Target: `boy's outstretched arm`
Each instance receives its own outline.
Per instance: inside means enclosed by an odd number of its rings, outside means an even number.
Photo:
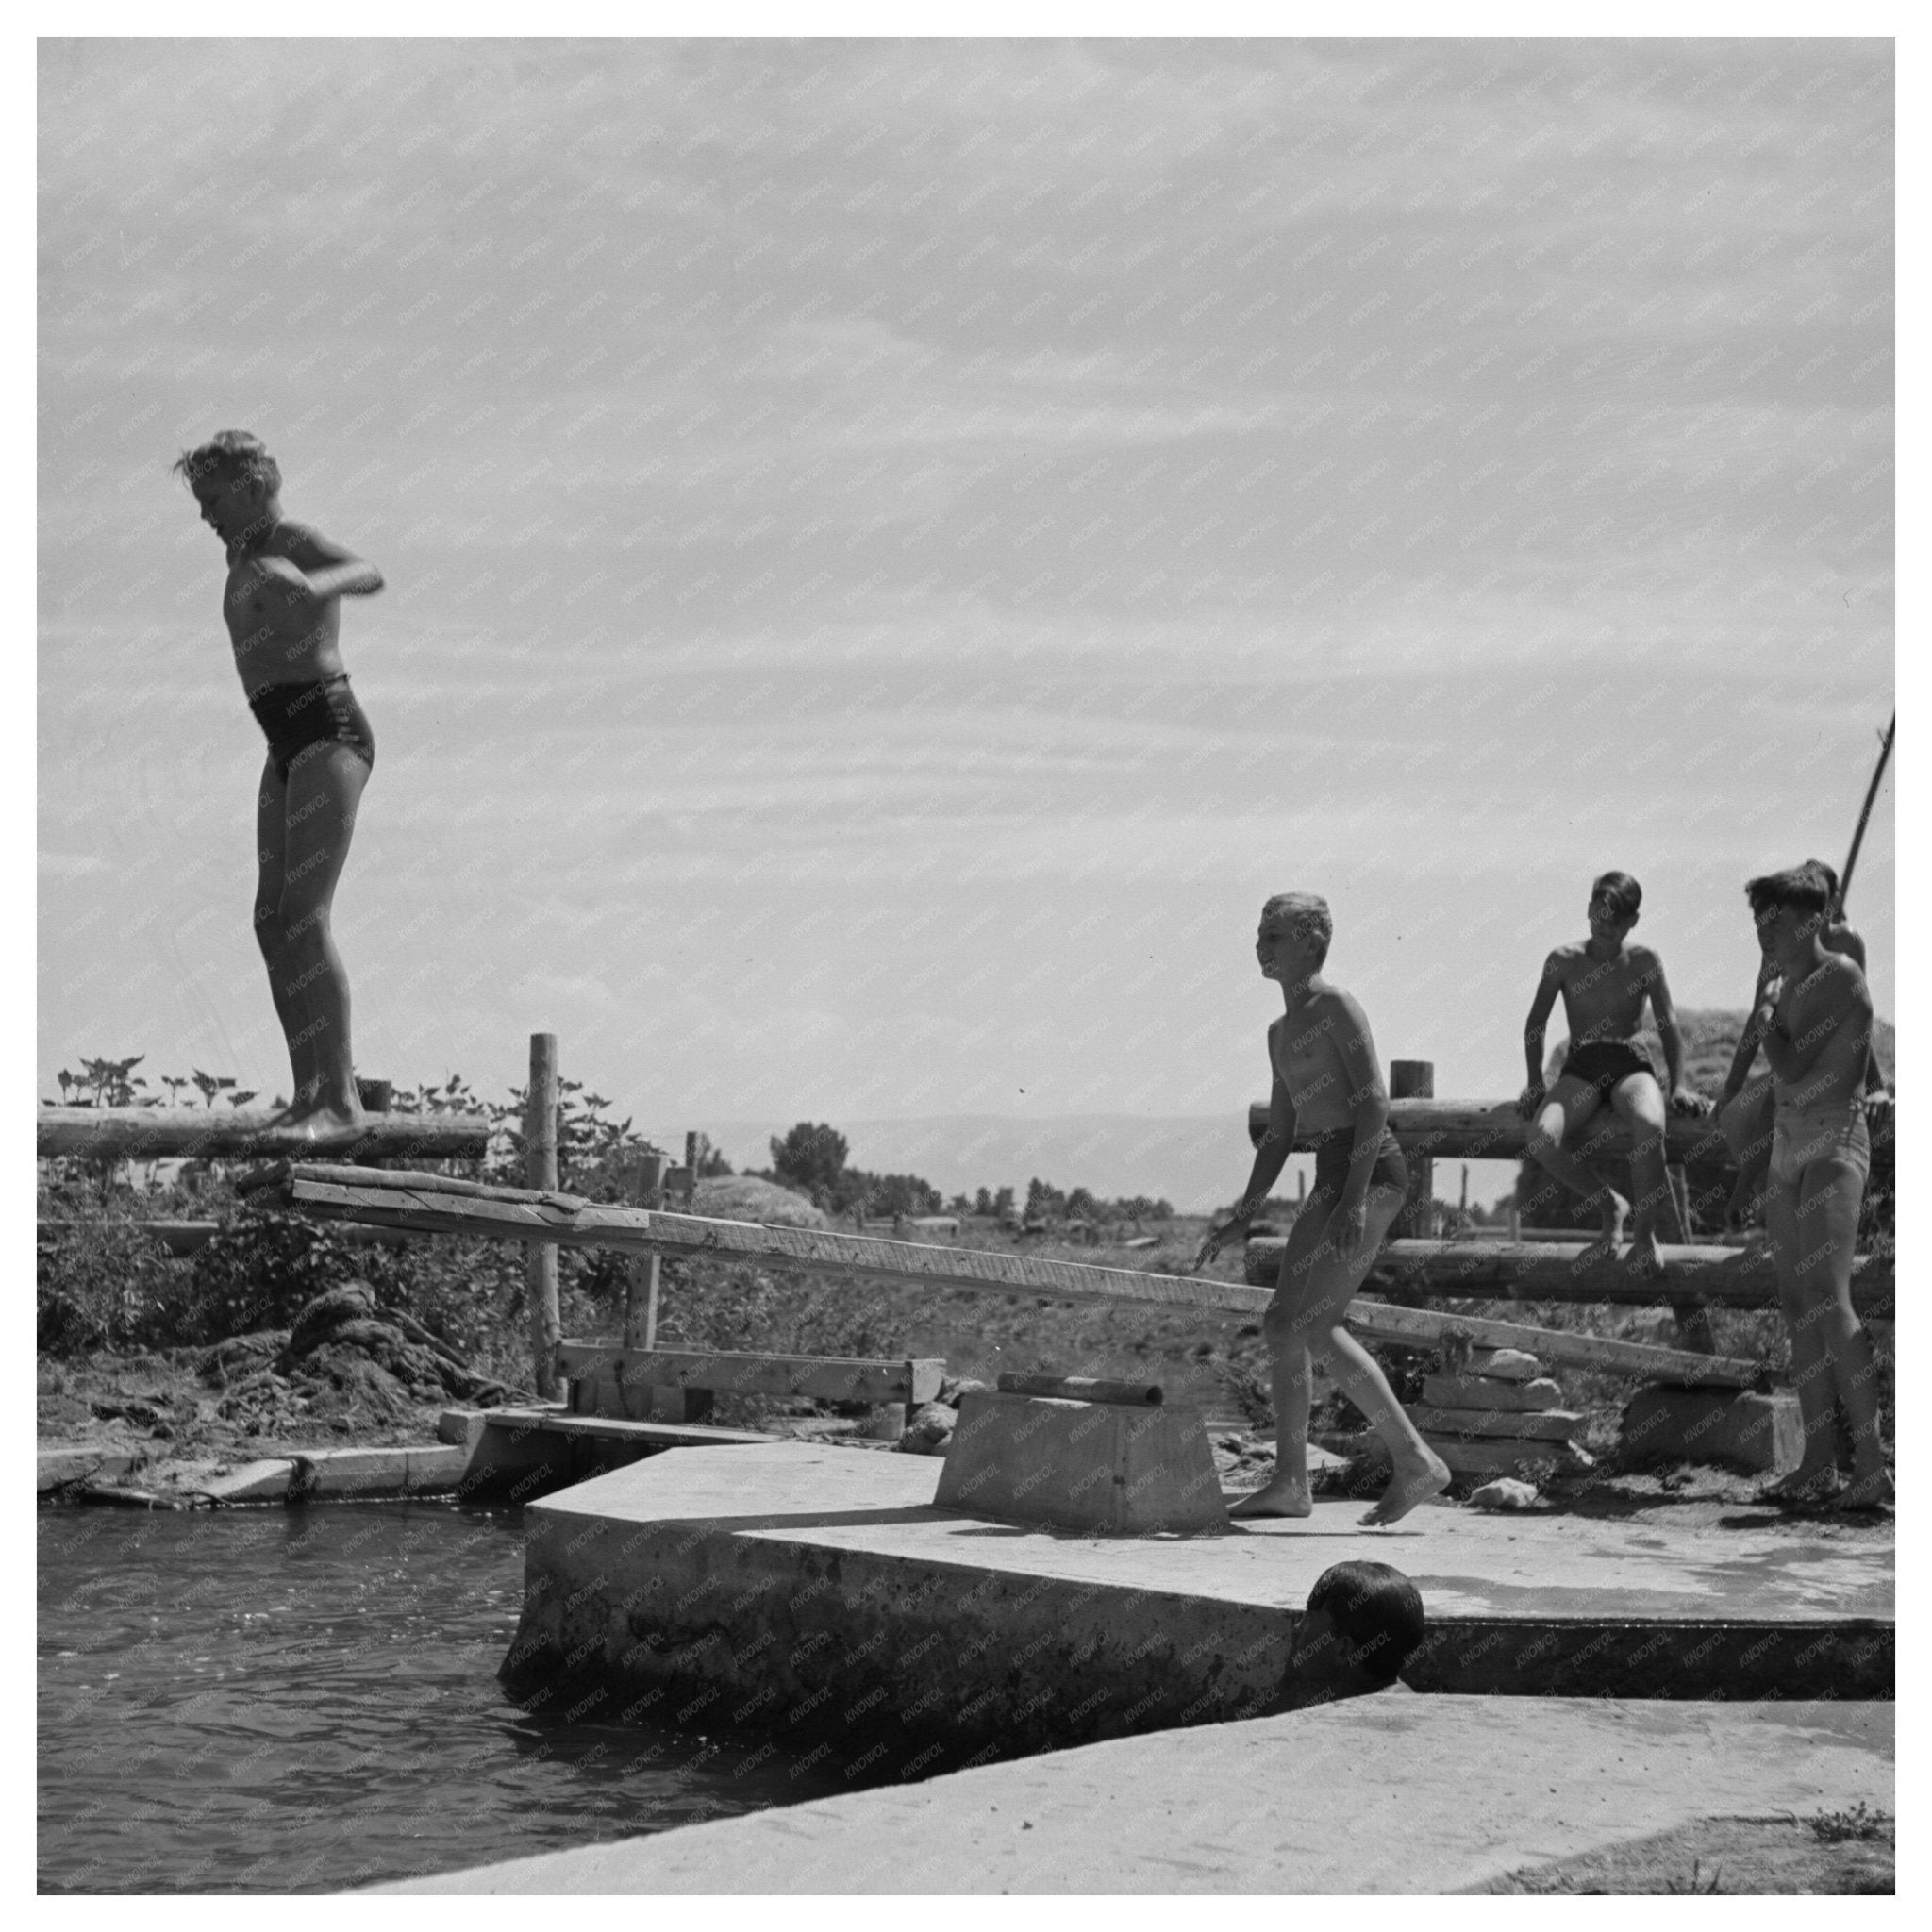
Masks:
[[[1663,1047],[1668,1083],[1666,1096],[1670,1108],[1681,1113],[1702,1115],[1710,1109],[1706,1097],[1685,1084],[1682,1072],[1683,1049],[1681,1034],[1661,962],[1655,954],[1651,955],[1654,970],[1650,991],[1651,1009]]]
[[[381,571],[306,525],[285,523],[282,527],[291,536],[292,559],[301,568],[318,598],[375,594],[385,588]]]
[[[1239,1236],[1244,1237],[1253,1217],[1264,1204],[1291,1150],[1295,1129],[1295,1108],[1278,1073],[1274,1073],[1271,1093],[1268,1128],[1257,1147],[1245,1191],[1225,1222],[1209,1229],[1193,1264],[1197,1269],[1211,1260],[1222,1246]]]
[[[1525,1119],[1533,1117],[1540,1109],[1545,1096],[1542,1070],[1546,1024],[1561,986],[1556,953],[1552,953],[1545,960],[1539,985],[1525,1022],[1524,1035],[1528,1081],[1517,1106],[1520,1113]]]

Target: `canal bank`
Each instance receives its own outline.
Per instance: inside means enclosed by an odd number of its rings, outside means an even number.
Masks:
[[[1894,1706],[1875,1703],[1731,1705],[1413,1696],[1398,1691],[1287,1715],[1125,1740],[810,1802],[750,1816],[376,1888],[414,1894],[728,1894],[1439,1893],[1475,1890],[1523,1867],[1589,1853],[1710,1817],[1810,1816],[1857,1805],[1894,1812]]]

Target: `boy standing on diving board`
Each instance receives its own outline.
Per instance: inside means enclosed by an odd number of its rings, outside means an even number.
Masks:
[[[1588,908],[1589,940],[1557,947],[1547,956],[1524,1031],[1528,1080],[1518,1111],[1535,1123],[1524,1151],[1563,1185],[1601,1210],[1603,1233],[1579,1259],[1611,1257],[1629,1205],[1563,1146],[1606,1101],[1631,1131],[1637,1225],[1627,1263],[1640,1274],[1662,1272],[1655,1224],[1669,1196],[1665,1152],[1666,1099],[1649,1059],[1633,1042],[1649,1003],[1666,1057],[1672,1109],[1702,1114],[1708,1104],[1682,1081],[1682,1041],[1660,959],[1650,948],[1627,943],[1641,907],[1641,888],[1628,874],[1612,871],[1594,880]],[[1558,1079],[1546,1091],[1543,1084],[1544,1025],[1560,992],[1572,1043]]]
[[[1203,1266],[1226,1241],[1242,1236],[1280,1173],[1298,1135],[1312,1139],[1316,1157],[1315,1181],[1291,1229],[1263,1327],[1272,1357],[1277,1470],[1272,1482],[1230,1508],[1230,1515],[1307,1517],[1313,1513],[1306,1454],[1313,1360],[1319,1359],[1381,1439],[1393,1461],[1393,1474],[1382,1498],[1361,1520],[1372,1526],[1391,1524],[1448,1486],[1451,1472],[1422,1439],[1375,1361],[1342,1324],[1345,1312],[1407,1196],[1408,1174],[1388,1125],[1389,1101],[1366,1016],[1354,997],[1320,977],[1333,933],[1327,902],[1311,892],[1275,894],[1263,906],[1257,945],[1261,973],[1281,986],[1286,1010],[1267,1030],[1272,1080],[1269,1126],[1257,1153],[1245,1192],[1227,1221],[1209,1231],[1194,1265]]]

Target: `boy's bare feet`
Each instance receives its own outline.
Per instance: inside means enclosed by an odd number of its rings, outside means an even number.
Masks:
[[[1882,1468],[1870,1474],[1853,1478],[1827,1505],[1834,1511],[1876,1510],[1890,1508],[1895,1501],[1893,1482],[1889,1472]]]
[[[1647,1228],[1639,1232],[1624,1258],[1624,1265],[1632,1274],[1647,1278],[1659,1278],[1664,1271],[1664,1263],[1654,1228]]]
[[[1598,1239],[1587,1246],[1577,1257],[1574,1265],[1581,1266],[1613,1258],[1629,1208],[1629,1203],[1612,1190],[1605,1188],[1596,1201],[1602,1219],[1602,1227]]]
[[[299,1113],[293,1113],[275,1124],[277,1132],[283,1136],[312,1146],[335,1145],[357,1138],[364,1132],[367,1121],[358,1107],[353,1110],[316,1107]]]
[[[1364,1526],[1387,1526],[1400,1520],[1417,1506],[1448,1488],[1452,1474],[1441,1458],[1429,1452],[1424,1460],[1417,1462],[1405,1456],[1397,1457],[1393,1474],[1380,1500],[1359,1520]]]
[[[1792,1507],[1821,1507],[1835,1500],[1840,1489],[1839,1474],[1835,1466],[1827,1465],[1808,1470],[1801,1467],[1760,1491],[1758,1500]]]
[[[1312,1514],[1312,1500],[1307,1486],[1287,1477],[1277,1477],[1262,1488],[1228,1504],[1228,1513],[1231,1518],[1249,1517],[1306,1518]]]

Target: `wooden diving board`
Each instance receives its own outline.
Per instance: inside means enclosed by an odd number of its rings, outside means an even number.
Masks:
[[[741,1259],[964,1291],[1104,1302],[1253,1317],[1264,1311],[1273,1295],[1267,1288],[1207,1277],[1175,1277],[1042,1257],[908,1242],[822,1230],[770,1226],[596,1203],[556,1191],[509,1189],[426,1174],[293,1164],[278,1166],[243,1181],[244,1189],[272,1189],[285,1204],[320,1218],[356,1221],[421,1233],[448,1233],[633,1252]],[[1364,1336],[1421,1347],[1466,1335],[1483,1346],[1524,1348],[1546,1361],[1604,1368],[1661,1380],[1752,1387],[1765,1373],[1762,1363],[1492,1320],[1390,1307],[1358,1297],[1350,1305],[1349,1324]]]

